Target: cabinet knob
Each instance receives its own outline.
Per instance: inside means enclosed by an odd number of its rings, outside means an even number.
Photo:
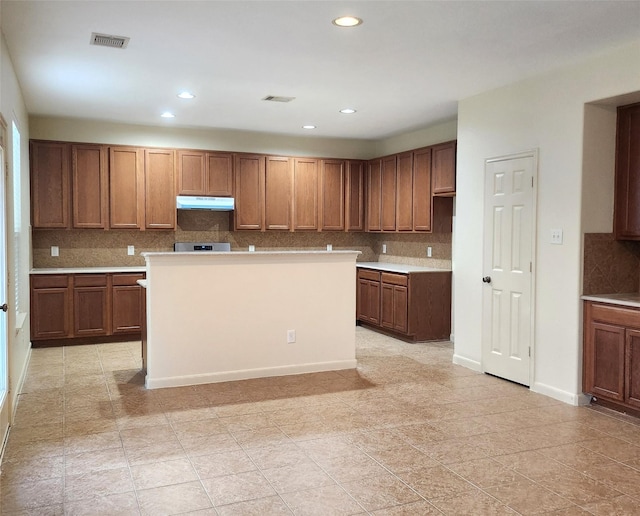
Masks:
[[[490,284],[492,280],[490,276],[486,276],[482,278],[482,281],[485,283]]]

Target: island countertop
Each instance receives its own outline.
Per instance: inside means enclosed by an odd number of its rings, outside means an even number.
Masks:
[[[640,308],[640,293],[624,293],[620,294],[584,295],[580,298],[583,300],[605,303],[636,308]]]
[[[372,269],[387,272],[393,272],[407,274],[413,273],[434,272],[452,272],[448,269],[445,269],[401,264],[381,262],[357,262],[355,267]]]

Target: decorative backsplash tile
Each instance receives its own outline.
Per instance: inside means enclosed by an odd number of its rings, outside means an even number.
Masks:
[[[36,230],[32,232],[33,268],[112,266],[131,266],[144,265],[144,259],[140,256],[141,252],[172,251],[174,242],[193,242],[202,241],[229,242],[233,251],[248,250],[249,245],[254,245],[256,250],[320,250],[331,244],[334,250],[351,249],[362,251],[358,261],[383,261],[435,267],[451,268],[451,233],[415,234],[344,232],[229,231],[233,224],[230,212],[178,211],[178,226],[176,231],[94,230]],[[50,246],[59,246],[59,257],[51,257]],[[128,245],[135,245],[135,256],[127,256]],[[426,252],[427,246],[432,246],[432,258],[427,258]],[[382,242],[387,244],[387,254],[381,255]]]
[[[640,242],[630,241],[617,241],[612,233],[585,233],[584,239],[583,295],[639,292],[640,288]]]

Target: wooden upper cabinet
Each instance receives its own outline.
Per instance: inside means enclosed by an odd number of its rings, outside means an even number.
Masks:
[[[367,169],[367,231],[382,231],[381,209],[382,199],[382,159],[376,159],[368,162]]]
[[[205,195],[205,176],[206,152],[201,151],[181,150],[177,152],[177,185],[178,195]]]
[[[432,231],[432,207],[431,184],[431,149],[427,148],[413,151],[413,227],[414,231]]]
[[[108,183],[108,170],[107,166],[108,150],[105,145],[75,144],[71,146],[72,164],[71,170],[72,174],[73,209],[72,228],[106,228],[108,224],[108,204],[109,200]]]
[[[292,230],[292,209],[291,202],[292,198],[293,176],[293,159],[288,157],[266,157],[264,200],[265,212],[265,229],[280,230]]]
[[[381,202],[381,223],[383,231],[396,231],[396,201],[397,179],[397,158],[395,155],[382,159]]]
[[[69,145],[64,143],[52,142],[32,141],[30,147],[32,222],[33,228],[70,228],[70,188]]]
[[[234,228],[238,230],[264,230],[264,224],[265,157],[260,155],[236,154],[234,158],[235,193]]]
[[[320,200],[319,207],[320,229],[324,231],[328,230],[337,231],[343,231],[345,227],[345,166],[346,164],[344,160],[320,160]]]
[[[318,163],[316,159],[298,158],[294,158],[293,181],[293,230],[318,230]],[[280,201],[285,202],[284,196]]]
[[[124,147],[110,147],[109,152],[110,218],[110,227],[114,229],[144,229],[144,152],[142,148]]]
[[[455,195],[456,189],[456,141],[452,141],[441,144],[432,147],[432,167],[431,171],[433,184],[433,195],[451,196]]]
[[[397,156],[396,208],[396,231],[413,231],[413,152],[406,152]]]
[[[345,225],[347,231],[365,231],[365,163],[361,161],[350,161],[347,162],[345,205]]]
[[[233,155],[229,153],[207,153],[206,170],[206,187],[205,194],[210,196],[233,197]]]
[[[145,149],[144,153],[145,201],[145,228],[150,229],[175,229],[176,222],[175,175],[175,151],[168,149]]]
[[[640,240],[640,103],[627,106],[619,107],[617,113],[615,184],[614,231],[616,238],[622,240]]]

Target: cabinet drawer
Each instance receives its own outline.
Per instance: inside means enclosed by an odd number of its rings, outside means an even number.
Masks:
[[[365,279],[369,280],[378,281],[380,280],[380,272],[367,269],[358,269],[358,278],[361,279]]]
[[[396,285],[407,286],[408,282],[408,278],[406,275],[389,273],[381,273],[381,279],[382,283],[384,283]]]
[[[592,303],[591,310],[591,318],[596,321],[628,327],[640,328],[640,310],[635,309],[596,303]]]
[[[74,275],[74,287],[84,287],[103,286],[107,286],[107,275],[105,274],[96,275],[86,274],[79,275]]]
[[[112,281],[113,286],[119,286],[136,285],[138,280],[144,279],[145,275],[144,273],[126,273],[122,274],[113,274]]]
[[[68,286],[68,275],[35,275],[31,277],[31,284],[32,288],[36,289],[49,288],[64,288]]]

